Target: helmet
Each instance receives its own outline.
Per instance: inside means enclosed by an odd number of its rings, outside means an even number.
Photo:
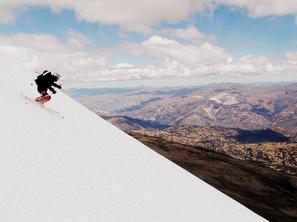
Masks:
[[[44,70],[42,73],[43,76],[45,74],[48,73],[50,72],[48,70]]]

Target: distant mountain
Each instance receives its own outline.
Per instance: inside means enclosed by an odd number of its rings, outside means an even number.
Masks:
[[[213,84],[204,86],[190,87],[160,88],[129,88],[107,89],[71,89],[66,92],[83,104],[94,111],[102,113],[106,116],[128,116],[134,119],[140,119],[146,121],[154,122],[165,125],[186,125],[209,126],[220,126],[230,128],[239,128],[245,130],[264,130],[269,128],[284,135],[297,138],[297,83],[281,83],[277,84]]]
[[[168,96],[151,102],[142,104],[142,106],[135,109],[133,107],[122,109],[117,111],[122,115],[129,116],[135,118],[158,122],[162,124],[175,125],[188,125],[219,126],[233,128],[239,128],[247,130],[258,130],[270,128],[278,132],[284,133],[288,136],[297,137],[297,84],[271,85],[266,86],[244,85],[233,84],[220,87],[216,85],[207,87],[203,87],[188,91],[181,96],[177,95]]]
[[[155,122],[150,121],[146,121],[138,119],[134,119],[129,117],[123,116],[109,116],[99,115],[114,125],[118,127],[122,130],[126,131],[139,130],[143,130],[160,129],[164,129],[169,127],[169,125],[160,124]]]

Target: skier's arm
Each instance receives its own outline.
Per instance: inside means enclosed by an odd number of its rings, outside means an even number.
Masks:
[[[51,87],[49,87],[49,89],[54,95],[56,93],[55,89]]]
[[[57,83],[54,83],[51,85],[57,88],[60,89],[62,88],[61,85],[55,84]]]

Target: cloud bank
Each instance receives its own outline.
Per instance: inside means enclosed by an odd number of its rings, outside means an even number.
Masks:
[[[228,78],[239,78],[249,76],[258,75],[260,79],[262,75],[272,75],[295,74],[297,70],[297,52],[292,52],[287,54],[282,61],[277,64],[273,63],[269,58],[262,56],[244,56],[235,60],[231,54],[218,46],[207,41],[203,41],[199,44],[195,43],[186,43],[157,35],[153,35],[144,41],[137,44],[131,43],[120,46],[115,52],[119,53],[122,51],[136,55],[143,56],[150,58],[156,58],[157,63],[151,64],[132,64],[124,63],[110,64],[108,59],[116,55],[103,51],[96,51],[89,42],[83,35],[69,31],[67,41],[63,42],[52,35],[24,34],[6,35],[0,35],[0,51],[9,55],[17,61],[20,61],[33,71],[36,70],[48,69],[63,73],[64,80],[89,81],[101,81],[143,79],[166,77],[192,77],[215,78],[221,79]],[[177,31],[177,37],[181,33]]]
[[[96,22],[111,25],[119,25],[122,29],[131,31],[146,32],[150,31],[152,25],[155,25],[161,22],[173,23],[187,19],[191,15],[211,12],[220,5],[224,5],[242,9],[247,11],[248,15],[252,17],[273,16],[277,16],[290,15],[297,16],[297,5],[295,0],[207,0],[145,0],[141,1],[137,0],[94,0],[90,1],[76,0],[20,0],[16,1],[6,0],[0,0],[0,23],[9,23],[14,22],[20,12],[30,7],[49,7],[55,12],[65,9],[73,10],[78,19],[89,22]]]

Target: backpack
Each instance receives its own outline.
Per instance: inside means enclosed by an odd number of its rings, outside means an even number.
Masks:
[[[38,75],[36,80],[35,81],[37,85],[41,84],[44,78],[44,75],[50,73],[49,71],[45,70],[42,74]]]

